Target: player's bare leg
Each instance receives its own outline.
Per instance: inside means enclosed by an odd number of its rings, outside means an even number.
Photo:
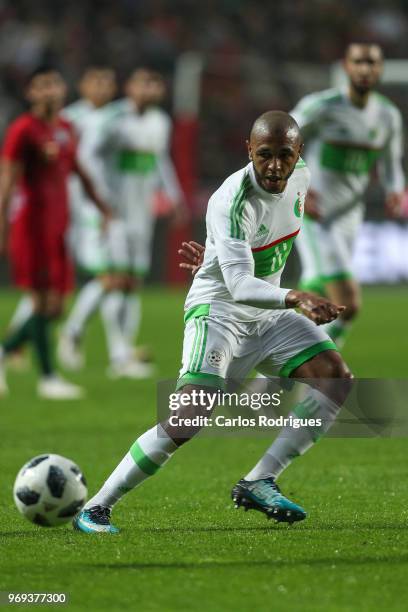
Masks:
[[[328,299],[334,303],[344,305],[345,309],[338,318],[325,326],[324,329],[341,349],[344,344],[348,333],[354,320],[360,311],[361,305],[361,289],[357,282],[350,278],[330,282],[325,284],[325,293]]]

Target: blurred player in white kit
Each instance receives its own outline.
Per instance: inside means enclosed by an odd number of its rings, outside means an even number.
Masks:
[[[364,215],[364,196],[373,168],[378,160],[379,177],[386,193],[385,202],[386,211],[389,216],[398,216],[405,182],[401,164],[403,128],[400,111],[390,100],[373,91],[381,76],[383,68],[383,54],[379,45],[355,43],[347,47],[344,63],[349,85],[345,88],[335,88],[311,94],[301,99],[291,114],[300,126],[306,145],[304,157],[311,171],[311,186],[306,200],[304,226],[296,243],[302,266],[301,287],[306,290],[312,290],[327,296],[333,303],[346,305],[346,309],[338,318],[327,325],[326,331],[341,348],[351,323],[360,308],[360,288],[353,275],[352,258],[356,236]],[[382,257],[380,244],[377,257]]]
[[[177,218],[184,213],[184,200],[169,153],[171,122],[167,114],[157,106],[165,94],[164,81],[159,74],[147,68],[140,68],[133,73],[126,84],[127,98],[114,102],[96,110],[89,105],[89,90],[94,88],[94,83],[87,88],[86,100],[81,100],[67,109],[71,119],[82,128],[85,135],[81,140],[84,158],[90,160],[94,171],[99,175],[101,188],[109,193],[114,204],[116,220],[112,222],[106,235],[102,231],[99,220],[90,208],[81,204],[79,213],[80,223],[75,225],[74,238],[80,264],[87,271],[99,275],[82,289],[77,303],[65,326],[61,339],[59,354],[65,364],[74,369],[82,365],[83,359],[78,347],[86,321],[102,300],[101,309],[107,336],[110,361],[109,374],[113,377],[145,378],[153,373],[152,365],[135,358],[133,343],[140,325],[141,313],[139,292],[143,277],[149,269],[151,257],[151,245],[154,229],[153,196],[161,182]]]

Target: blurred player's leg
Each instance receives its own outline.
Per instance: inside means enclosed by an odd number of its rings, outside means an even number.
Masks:
[[[346,310],[335,320],[322,327],[340,349],[343,346],[353,320],[359,312],[361,299],[359,285],[353,277],[352,259],[355,240],[362,214],[361,208],[356,208],[328,226],[316,221],[306,218],[303,230],[299,236],[296,244],[302,264],[302,273],[300,285],[303,290],[315,292],[325,296],[334,303],[346,306]]]
[[[31,296],[25,295],[20,299],[8,325],[8,331],[10,332],[18,329],[29,319],[33,312],[33,304]],[[17,371],[25,371],[28,367],[29,364],[23,349],[22,348],[9,353],[7,357],[7,365]]]
[[[32,293],[32,301],[34,310],[31,316],[16,329],[9,334],[2,344],[2,354],[6,356],[28,343],[32,345],[35,353],[40,373],[40,379],[38,385],[38,392],[40,396],[50,399],[77,399],[83,394],[80,388],[65,381],[56,375],[54,366],[52,362],[50,342],[50,326],[52,321],[60,312],[62,304],[62,296],[52,291],[45,291]],[[5,388],[5,378],[3,373],[3,386]]]
[[[123,332],[122,320],[125,298],[124,292],[120,290],[115,290],[108,293],[105,297],[101,305],[101,313],[106,335],[110,362],[112,367],[118,366],[126,362],[129,358],[129,347]]]
[[[151,376],[152,372],[150,364],[137,360],[134,355],[133,340],[140,323],[140,308],[139,297],[135,290],[138,286],[137,278],[129,272],[133,268],[132,259],[131,241],[124,221],[117,220],[109,225],[107,240],[110,266],[114,269],[123,271],[114,273],[114,289],[105,296],[101,306],[101,313],[104,324],[107,341],[110,364],[108,374],[113,378],[128,377],[137,379]]]
[[[86,325],[91,317],[97,310],[105,293],[105,287],[102,278],[94,278],[83,286],[78,293],[73,307],[67,320],[62,329],[58,347],[58,356],[61,363],[68,369],[77,370],[83,367],[84,363],[84,356],[80,349],[80,345]]]
[[[330,323],[323,326],[326,332],[336,343],[339,348],[342,348],[352,325],[353,321],[359,312],[361,304],[361,291],[357,282],[351,278],[326,283],[325,288],[325,295],[334,303],[346,306],[346,310],[335,320]]]
[[[142,306],[140,296],[137,292],[129,292],[124,296],[123,313],[122,321],[124,333],[130,346],[132,346],[137,336],[140,327],[142,312]]]
[[[31,316],[33,312],[33,304],[31,296],[25,294],[19,301],[10,321],[8,327],[9,331],[14,329],[18,329]]]

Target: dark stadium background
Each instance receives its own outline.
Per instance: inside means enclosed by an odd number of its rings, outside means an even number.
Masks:
[[[136,65],[147,62],[165,74],[168,85],[167,110],[173,111],[172,85],[178,60],[187,52],[198,52],[204,61],[199,114],[198,132],[193,161],[197,180],[188,199],[193,213],[191,226],[184,232],[169,237],[167,222],[159,220],[157,225],[151,281],[187,280],[175,272],[175,246],[180,238],[191,236],[202,240],[204,232],[202,220],[208,196],[223,178],[247,162],[243,143],[251,123],[258,114],[269,108],[291,109],[297,100],[306,93],[330,86],[330,67],[341,57],[347,43],[356,40],[381,43],[387,59],[405,58],[408,54],[408,12],[404,0],[379,1],[279,0],[267,3],[257,0],[211,0],[201,3],[190,0],[80,0],[0,0],[0,135],[12,118],[22,111],[24,104],[21,96],[26,76],[39,63],[50,62],[59,66],[69,84],[69,100],[76,99],[75,85],[83,69],[93,62],[105,62],[116,69],[121,83]],[[408,119],[408,87],[395,85],[385,89]],[[381,191],[374,186],[369,193],[367,218],[381,220]],[[296,257],[291,257],[288,269],[289,276],[295,280],[297,274]],[[3,261],[0,272],[1,283],[8,277]]]

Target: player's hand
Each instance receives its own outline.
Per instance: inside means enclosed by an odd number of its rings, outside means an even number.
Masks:
[[[385,202],[385,211],[387,216],[394,219],[399,218],[402,216],[403,193],[393,192],[387,195]]]
[[[309,189],[306,196],[305,201],[304,212],[310,217],[315,220],[321,220],[321,215],[318,204],[319,196],[318,192],[311,189]]]
[[[179,264],[179,268],[185,269],[191,271],[192,277],[196,274],[202,265],[204,259],[205,247],[199,243],[192,241],[182,243],[182,248],[178,250],[179,255],[180,255],[186,260]]]
[[[335,319],[345,310],[346,306],[337,306],[325,298],[306,292],[292,290],[287,295],[285,300],[288,308],[297,308],[306,316],[315,323],[319,325],[331,322]]]

